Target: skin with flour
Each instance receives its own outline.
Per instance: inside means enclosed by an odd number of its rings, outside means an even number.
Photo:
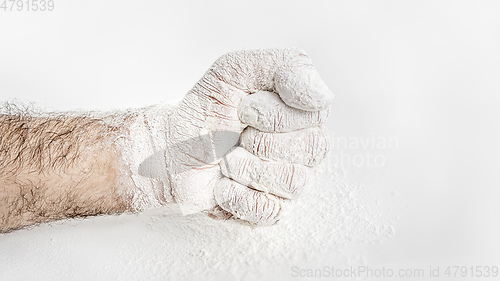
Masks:
[[[298,49],[267,49],[229,53],[218,59],[201,79],[177,105],[158,105],[130,111],[95,114],[27,114],[6,110],[0,116],[0,160],[0,231],[7,231],[31,224],[68,217],[136,211],[177,202],[185,213],[206,211],[216,214],[225,213],[255,224],[268,224],[276,221],[288,201],[295,198],[306,185],[310,176],[309,170],[324,157],[328,149],[328,135],[321,125],[328,116],[328,107],[333,97],[305,53]]]

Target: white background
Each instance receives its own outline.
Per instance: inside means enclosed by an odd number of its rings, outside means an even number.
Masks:
[[[98,109],[140,107],[182,97],[218,56],[232,50],[295,46],[306,50],[326,82],[337,95],[328,127],[338,136],[364,138],[377,137],[398,139],[398,146],[382,151],[385,161],[382,167],[352,167],[348,169],[354,180],[362,181],[385,208],[383,214],[394,227],[396,233],[384,242],[358,246],[364,264],[375,267],[410,268],[455,265],[500,266],[500,208],[499,204],[500,134],[499,128],[500,62],[500,3],[496,1],[126,1],[71,1],[55,0],[55,10],[51,12],[0,12],[0,101],[30,101],[49,110]],[[147,262],[119,263],[110,261],[118,257],[104,245],[121,246],[136,239],[132,237],[147,227],[131,218],[121,220],[129,234],[116,236],[118,231],[111,227],[119,219],[90,220],[51,225],[0,235],[0,275],[3,280],[28,278],[53,279],[76,278],[129,279],[121,274],[126,267],[138,267],[131,279],[175,277],[170,273],[148,271]],[[182,262],[165,265],[173,273],[191,260],[183,258]],[[231,278],[244,278],[254,269],[242,267]],[[290,270],[273,274],[282,279],[290,278]]]

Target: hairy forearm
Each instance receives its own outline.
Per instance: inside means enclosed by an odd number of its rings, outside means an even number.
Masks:
[[[139,175],[130,161],[139,153],[138,147],[144,151],[146,144],[140,142],[146,136],[135,136],[140,129],[147,127],[145,113],[140,110],[117,114],[103,115],[99,118],[88,115],[60,114],[47,114],[35,117],[28,114],[0,114],[0,233],[28,225],[62,218],[117,213],[136,210],[159,201],[147,198],[150,187],[140,181],[153,182],[154,176],[150,178]],[[141,165],[140,158],[135,165]],[[163,185],[164,179],[158,179]],[[166,198],[161,193],[158,197]]]

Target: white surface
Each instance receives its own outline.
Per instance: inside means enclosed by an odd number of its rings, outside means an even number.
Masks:
[[[45,280],[174,279],[190,276],[196,279],[272,277],[290,279],[293,265],[303,268],[321,268],[326,265],[342,268],[362,264],[375,268],[425,268],[441,266],[441,275],[447,265],[500,265],[498,181],[500,135],[498,131],[500,76],[500,4],[494,1],[187,1],[172,3],[165,1],[94,1],[57,1],[54,12],[0,12],[0,100],[31,101],[49,109],[106,109],[144,106],[183,96],[219,55],[235,49],[296,46],[305,49],[336,96],[329,127],[335,134],[338,146],[333,152],[347,166],[349,159],[359,161],[343,169],[334,169],[333,180],[315,188],[317,203],[312,206],[311,217],[302,213],[296,215],[302,226],[284,222],[276,228],[252,229],[231,222],[211,221],[202,216],[184,217],[175,212],[156,210],[139,216],[103,217],[51,224],[0,235],[0,280],[32,279]],[[365,141],[378,140],[379,146],[367,142],[365,147],[356,147],[355,141]],[[222,255],[216,248],[227,250],[229,255]]]

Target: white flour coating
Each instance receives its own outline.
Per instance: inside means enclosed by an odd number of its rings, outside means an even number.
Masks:
[[[289,199],[296,198],[302,191],[310,179],[309,168],[303,165],[269,160],[264,160],[252,154],[246,150],[240,147],[236,147],[229,152],[221,162],[222,173],[226,176],[242,184],[263,192],[272,194]]]
[[[311,61],[303,51],[298,49],[267,49],[263,50],[233,52],[222,56],[214,63],[203,77],[171,112],[166,133],[166,146],[165,155],[168,181],[171,187],[171,193],[175,202],[180,203],[184,214],[214,209],[216,205],[214,190],[216,184],[228,198],[220,197],[219,205],[235,215],[242,217],[242,210],[254,210],[254,217],[244,215],[253,221],[257,218],[267,219],[267,213],[275,213],[271,207],[277,206],[270,201],[265,202],[268,197],[274,199],[272,195],[248,197],[250,189],[237,188],[223,179],[219,165],[220,157],[238,142],[238,137],[246,126],[238,117],[238,105],[250,94],[265,90],[270,91],[277,89],[283,90],[290,100],[301,100],[300,108],[312,111],[326,109],[331,101],[332,93],[318,81],[319,77],[313,67]],[[286,115],[291,114],[295,122],[289,121],[275,125],[282,130],[293,130],[296,123],[303,127],[313,120],[321,123],[324,113],[300,114],[295,111],[287,109],[284,104],[279,105],[280,100],[275,100],[276,112],[283,111],[280,118],[287,119]],[[291,154],[308,155],[300,149],[307,149],[309,145],[316,145],[316,139],[309,141],[306,130],[294,134],[297,139],[294,147],[289,147]],[[308,165],[315,165],[324,155],[326,146],[319,140],[319,147],[314,149],[312,159],[297,159],[306,160]],[[251,109],[259,111],[259,106],[254,103]],[[226,138],[216,138],[217,134],[225,134]],[[155,197],[167,196],[161,191]],[[291,79],[305,80],[298,84]],[[266,108],[267,104],[263,103],[259,105]],[[295,72],[305,76],[295,76]],[[140,156],[144,157],[151,150]],[[253,182],[254,187],[260,183]],[[305,121],[297,121],[303,117]],[[307,144],[298,144],[302,141]],[[280,137],[275,138],[280,142]],[[245,114],[243,110],[239,112]]]
[[[150,207],[156,207],[173,200],[170,194],[170,185],[167,177],[164,153],[167,145],[166,136],[166,131],[169,118],[168,116],[171,109],[171,105],[158,105],[127,112],[131,120],[127,122],[128,134],[123,135],[118,144],[121,149],[122,161],[120,171],[120,185],[129,187],[129,194],[132,198],[132,204],[134,209],[139,210],[143,210]]]
[[[293,131],[320,125],[324,123],[328,117],[329,109],[317,111],[306,111],[294,108],[285,104],[276,93],[265,91],[261,91],[243,99],[239,106],[238,112],[240,120],[244,123],[265,132],[275,132],[280,133]]]
[[[319,163],[326,155],[329,149],[329,137],[327,131],[321,126],[285,133],[274,134],[262,132],[249,126],[243,133],[241,137],[241,145],[250,152],[257,156],[274,160],[281,160],[301,164],[308,166],[313,166]]]
[[[239,170],[239,174],[233,175],[240,183],[224,178],[219,164],[223,155],[238,143],[239,136],[248,124],[271,133],[263,133],[249,127],[242,135],[241,142],[244,148],[259,157],[313,166],[323,159],[328,149],[327,133],[321,127],[299,130],[306,127],[317,126],[325,121],[333,95],[321,81],[311,61],[303,51],[298,49],[269,49],[263,50],[233,52],[220,57],[186,96],[175,107],[155,106],[129,113],[128,129],[119,146],[123,149],[120,185],[129,186],[134,208],[140,210],[173,202],[180,204],[183,213],[188,214],[213,210],[217,205],[239,218],[255,223],[273,221],[281,211],[282,199],[272,194],[287,198],[294,198],[308,181],[300,166],[289,164],[267,164],[262,160],[251,167],[246,168],[235,162],[226,167],[226,177],[230,169]],[[276,94],[261,91],[277,91],[290,106],[286,105]],[[289,107],[294,106],[304,110]]]

